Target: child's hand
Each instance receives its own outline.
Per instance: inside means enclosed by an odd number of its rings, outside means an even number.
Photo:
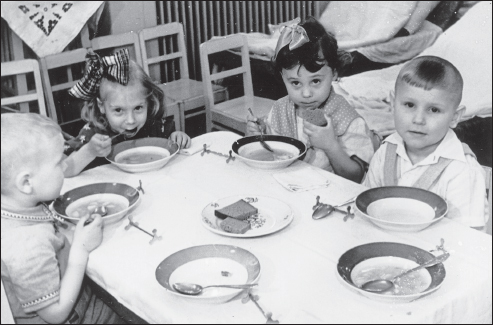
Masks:
[[[248,115],[247,118],[246,135],[251,136],[258,135],[262,134],[261,133],[260,129],[265,132],[266,128],[265,123],[260,119],[251,115]],[[257,124],[257,123],[257,122],[261,124]]]
[[[111,150],[111,143],[112,145],[111,138],[107,135],[105,135],[96,133],[90,140],[87,144],[90,154],[94,156],[95,157],[105,157],[110,154]]]
[[[185,149],[190,147],[191,145],[191,140],[189,136],[185,133],[180,131],[176,131],[171,134],[170,139],[178,144],[180,147]]]
[[[328,115],[324,114],[327,121],[327,126],[323,127],[320,127],[308,122],[304,121],[304,132],[309,136],[312,146],[320,149],[325,150],[329,149],[333,144],[337,143],[337,138],[335,134],[331,119]]]
[[[81,217],[75,229],[73,243],[72,247],[77,247],[82,248],[88,253],[95,249],[101,244],[103,236],[103,221],[102,217],[98,214],[94,214],[89,217],[88,215]],[[86,225],[84,225],[88,219],[92,221]]]

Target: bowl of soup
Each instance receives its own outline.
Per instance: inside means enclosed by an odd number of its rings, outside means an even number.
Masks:
[[[355,201],[356,214],[369,220],[380,228],[393,231],[406,231],[413,232],[420,231],[444,218],[448,210],[448,206],[445,200],[436,194],[426,190],[411,187],[391,186],[389,187],[381,187],[370,189],[360,194]]]
[[[177,153],[179,149],[179,145],[168,139],[153,137],[149,137],[121,142],[112,147],[112,152],[105,158],[110,162],[122,170],[128,172],[135,173],[151,171],[159,169],[166,165]]]
[[[103,205],[106,210],[107,214],[103,216],[104,224],[111,224],[120,220],[138,205],[140,201],[140,194],[137,189],[128,185],[120,183],[96,183],[73,189],[65,193],[56,199],[53,204],[53,208],[58,215],[65,219],[67,219],[73,223],[77,223],[82,217],[91,215],[97,208],[100,212]]]
[[[372,280],[383,279],[389,280],[407,270],[430,261],[436,256],[429,252],[414,246],[391,242],[377,242],[357,246],[345,252],[339,259],[337,267],[339,278],[345,287],[371,299],[384,302],[399,303],[412,301],[434,292],[440,288],[446,276],[445,267],[442,263],[410,273],[395,281],[395,286],[392,290],[381,293],[370,292],[362,289],[362,285]]]
[[[296,139],[290,137],[274,135],[266,135],[262,136],[258,135],[256,136],[250,136],[239,139],[233,143],[232,150],[236,155],[237,158],[251,167],[263,169],[279,169],[287,167],[296,160],[304,157],[307,149],[306,145],[302,142]],[[269,151],[263,147],[260,141],[261,139],[271,147],[274,152]]]

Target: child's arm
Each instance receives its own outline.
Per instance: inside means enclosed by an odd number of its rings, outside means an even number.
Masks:
[[[102,230],[103,222],[101,216],[97,215],[93,215],[94,219],[91,223],[86,226],[84,224],[88,216],[81,218],[75,228],[74,239],[71,248],[67,268],[61,282],[58,302],[50,305],[38,311],[38,315],[45,321],[49,323],[63,323],[69,316],[76,303],[84,276],[88,258],[90,252],[100,245],[102,238]]]
[[[64,173],[65,177],[72,177],[77,175],[90,163],[97,157],[104,157],[108,155],[111,151],[111,140],[109,136],[100,134],[96,134],[92,136],[88,143],[82,146],[79,150],[75,151],[67,157],[65,161],[67,166]]]
[[[360,183],[364,175],[364,171],[360,164],[354,160],[347,154],[338,141],[333,128],[331,118],[326,115],[327,122],[328,122],[327,126],[323,127],[316,126],[308,122],[304,121],[304,131],[310,138],[310,143],[315,147],[323,150],[327,155],[333,168],[335,173],[345,178]]]

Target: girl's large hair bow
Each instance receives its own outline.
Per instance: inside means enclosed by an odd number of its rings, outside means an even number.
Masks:
[[[86,54],[86,70],[84,76],[68,91],[71,96],[85,100],[90,100],[98,96],[100,84],[103,77],[114,80],[123,85],[128,84],[129,72],[129,54],[128,49],[122,49],[113,55],[107,56],[102,58],[91,50]]]
[[[275,60],[280,50],[287,45],[289,45],[289,50],[293,50],[300,47],[306,43],[310,41],[306,31],[303,27],[299,26],[301,20],[298,16],[298,18],[282,24],[280,31],[281,33],[275,51],[274,61]]]

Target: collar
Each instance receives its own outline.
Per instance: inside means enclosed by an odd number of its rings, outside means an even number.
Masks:
[[[49,209],[50,208],[43,203],[34,207],[17,209],[16,208],[8,207],[2,204],[1,209],[1,218],[20,220],[28,221],[45,222],[51,222],[55,220],[64,221],[62,219]]]
[[[438,162],[439,158],[442,157],[448,159],[457,160],[462,162],[466,162],[464,151],[462,144],[458,138],[453,130],[449,128],[449,129],[445,136],[439,145],[434,152],[417,164],[422,165],[432,164]],[[405,149],[404,142],[401,136],[396,132],[394,132],[385,139],[384,142],[392,143],[397,145],[396,153],[402,158],[410,162],[410,160]]]

